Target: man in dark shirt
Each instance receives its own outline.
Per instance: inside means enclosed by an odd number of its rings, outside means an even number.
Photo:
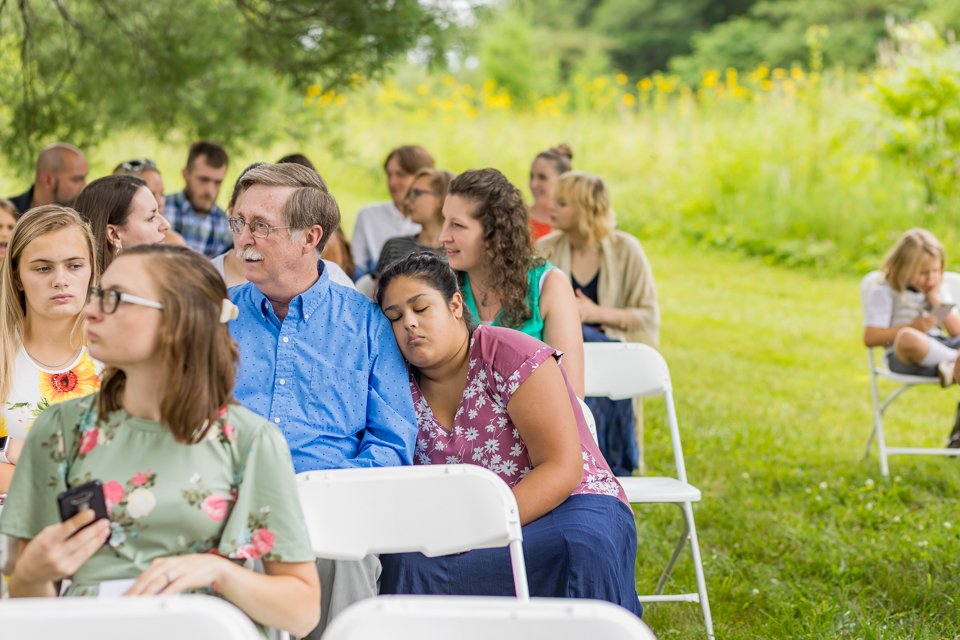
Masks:
[[[76,147],[67,143],[57,142],[43,149],[37,158],[34,182],[28,190],[20,195],[9,198],[21,214],[34,207],[47,204],[71,205],[76,197],[86,184],[88,173],[88,164],[82,152]]]

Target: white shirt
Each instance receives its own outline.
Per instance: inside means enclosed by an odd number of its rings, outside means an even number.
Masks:
[[[392,237],[418,235],[422,227],[403,215],[392,201],[367,205],[359,211],[351,240],[351,251],[356,267],[355,275],[357,279],[366,274],[373,272],[376,267],[382,247]]]
[[[30,357],[22,344],[17,353],[12,384],[8,397],[4,400],[0,420],[0,436],[9,435],[19,439],[24,439],[37,416],[50,405],[89,394],[99,390],[102,364],[91,358],[85,347],[68,366],[58,370],[43,368]]]

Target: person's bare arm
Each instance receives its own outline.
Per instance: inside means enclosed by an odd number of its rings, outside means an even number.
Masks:
[[[526,524],[548,513],[565,500],[579,484],[582,478],[582,453],[576,419],[558,363],[551,357],[546,360],[520,385],[507,406],[508,413],[527,449],[533,468],[513,489],[518,505],[522,524]]]
[[[555,269],[549,272],[544,283],[540,301],[541,315],[544,321],[543,341],[564,353],[563,367],[574,390],[578,397],[584,398],[584,356],[581,323],[576,298],[569,280],[562,271]]]
[[[287,631],[296,636],[305,636],[318,625],[320,617],[320,587],[315,562],[288,563],[264,561],[265,574],[256,573],[225,558],[211,554],[190,554],[156,559],[137,579],[127,592],[130,596],[180,593],[187,590],[213,586],[229,601],[258,623]]]

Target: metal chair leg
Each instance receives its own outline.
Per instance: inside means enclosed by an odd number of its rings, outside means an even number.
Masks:
[[[705,628],[707,633],[708,640],[714,640],[714,633],[712,623],[712,618],[709,605],[706,585],[696,529],[693,514],[692,505],[688,502],[682,504],[682,508],[690,533],[690,539],[691,551],[693,558],[699,596],[704,619]]]
[[[684,517],[684,530],[679,539],[671,558],[662,573],[658,581],[654,594],[661,595],[676,563],[685,545],[689,538],[690,530],[689,524]],[[683,511],[683,504],[676,505]]]

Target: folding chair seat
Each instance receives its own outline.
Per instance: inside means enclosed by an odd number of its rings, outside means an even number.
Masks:
[[[642,476],[618,477],[631,504],[676,504],[683,514],[685,526],[672,555],[661,575],[653,594],[639,596],[640,602],[700,602],[707,634],[711,640],[714,636],[706,586],[692,506],[701,499],[701,491],[687,481],[669,369],[665,360],[654,348],[638,343],[588,343],[584,345],[586,395],[606,397],[616,400],[638,397],[663,396],[665,403],[677,477],[652,477]],[[681,552],[689,541],[697,585],[697,592],[664,595],[663,591]],[[588,421],[593,419],[587,409]]]
[[[865,458],[869,457],[874,440],[876,440],[882,476],[889,476],[888,456],[893,455],[937,455],[960,456],[960,449],[912,447],[887,447],[884,431],[884,412],[901,394],[913,387],[939,384],[938,378],[934,377],[907,375],[894,372],[889,369],[881,347],[867,347],[867,361],[870,380],[873,417],[873,427],[866,446]],[[861,304],[865,313],[871,288],[883,279],[881,271],[872,271],[861,280],[860,287]],[[955,301],[960,302],[960,273],[952,272],[944,272],[944,283]],[[896,384],[896,388],[888,395],[881,400],[878,381],[881,377]],[[881,351],[879,358],[875,356],[876,349]]]
[[[107,640],[168,640],[172,638],[202,638],[206,640],[258,640],[262,637],[248,617],[238,609],[220,598],[202,595],[182,595],[129,598],[22,598],[0,601],[0,625],[4,638],[63,638]]]
[[[421,596],[385,596],[352,605],[333,621],[324,636],[324,640],[444,640],[452,638],[460,640],[582,640],[587,637],[608,640],[657,640],[649,628],[639,619],[622,608],[607,602],[593,600],[538,598],[528,601],[497,597]]]
[[[517,598],[530,599],[523,554],[519,510],[511,490],[495,473],[476,465],[457,464],[314,471],[297,474],[297,486],[314,553],[320,558],[358,560],[369,554],[416,552],[432,557],[478,549],[508,546]]]

